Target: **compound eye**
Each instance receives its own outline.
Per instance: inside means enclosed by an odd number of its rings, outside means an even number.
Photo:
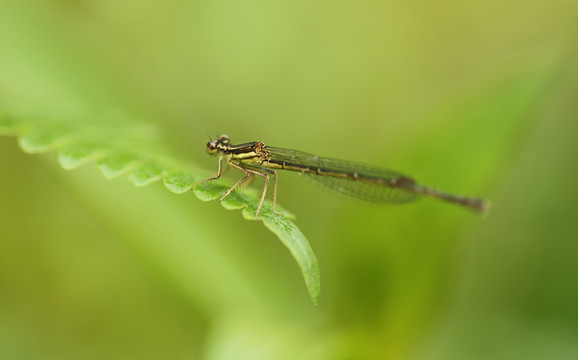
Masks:
[[[218,149],[217,150],[217,145],[215,141],[211,141],[207,143],[207,152],[211,154],[212,154],[216,153]]]

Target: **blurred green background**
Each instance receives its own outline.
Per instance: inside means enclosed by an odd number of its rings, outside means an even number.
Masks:
[[[177,196],[165,190],[160,183],[138,189],[122,178],[107,181],[92,163],[70,172],[60,169],[53,154],[26,156],[12,137],[0,137],[0,359],[563,359],[578,358],[578,193],[576,185],[578,144],[577,1],[268,1],[134,1],[102,0],[66,1],[0,0],[0,106],[23,106],[37,111],[62,104],[80,104],[98,112],[117,110],[155,122],[174,155],[201,165],[211,174],[217,163],[203,151],[208,135],[229,134],[234,142],[259,141],[328,156],[378,164],[415,176],[420,182],[454,192],[491,198],[493,206],[487,218],[431,199],[404,206],[375,206],[333,197],[293,174],[280,174],[278,202],[298,216],[297,224],[310,241],[321,267],[322,289],[319,307],[312,306],[297,266],[284,246],[258,222],[244,221],[238,212],[225,211],[216,203],[202,203],[189,193]]]

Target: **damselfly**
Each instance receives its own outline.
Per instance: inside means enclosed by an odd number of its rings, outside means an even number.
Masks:
[[[267,146],[262,142],[254,142],[232,145],[227,135],[221,135],[217,139],[209,141],[206,146],[209,153],[214,154],[220,153],[217,176],[201,181],[204,182],[218,179],[222,176],[223,160],[229,165],[242,171],[245,175],[240,179],[222,196],[221,200],[228,196],[235,188],[257,176],[263,177],[265,182],[260,201],[255,215],[257,217],[263,205],[268,189],[271,175],[273,179],[273,212],[275,210],[277,187],[277,170],[286,170],[304,173],[319,183],[343,194],[364,200],[382,203],[406,203],[415,200],[421,196],[427,196],[436,198],[472,209],[478,212],[485,212],[489,206],[488,202],[482,199],[450,194],[430,187],[419,185],[411,178],[393,171],[370,165],[335,159],[322,157],[295,150]]]

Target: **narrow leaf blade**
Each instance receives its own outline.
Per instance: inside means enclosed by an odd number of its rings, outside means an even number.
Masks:
[[[320,274],[317,260],[306,238],[293,222],[280,215],[271,213],[261,215],[264,225],[275,234],[278,236],[281,241],[289,250],[298,264],[303,276],[312,301],[317,306],[320,293]]]

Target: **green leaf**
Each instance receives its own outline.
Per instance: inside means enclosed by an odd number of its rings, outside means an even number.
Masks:
[[[62,167],[69,170],[78,167],[87,162],[96,158],[103,153],[102,146],[97,144],[86,142],[77,142],[79,143],[74,143],[59,150],[58,155],[58,159]]]
[[[163,179],[165,187],[171,191],[177,194],[181,194],[191,190],[196,183],[201,180],[193,174],[180,170],[176,170],[168,173]]]
[[[97,163],[98,166],[108,180],[116,177],[126,172],[136,164],[139,158],[135,154],[119,152],[117,153],[111,154],[98,160]]]
[[[149,161],[145,161],[136,165],[133,169],[129,170],[128,174],[128,178],[137,186],[144,186],[157,181],[160,180],[163,174],[163,168],[157,164],[153,162]]]
[[[300,267],[313,303],[317,306],[320,292],[320,276],[318,264],[316,258],[313,253],[313,251],[305,237],[293,222],[282,216],[274,213],[267,212],[261,216],[264,224],[270,230],[277,235],[282,242],[290,251]]]
[[[118,121],[82,122],[64,118],[59,121],[15,114],[1,114],[0,119],[0,134],[18,135],[21,148],[28,153],[40,153],[54,150],[58,152],[58,161],[64,169],[73,169],[94,160],[106,178],[110,179],[125,174],[131,183],[140,187],[162,180],[166,188],[173,193],[182,194],[194,188],[193,193],[202,201],[220,200],[232,184],[225,180],[198,182],[207,178],[208,172],[199,170],[196,166],[168,156],[160,150],[150,151],[150,149],[162,149],[163,144],[156,140],[158,134],[157,130],[139,122],[126,124]],[[244,218],[250,220],[262,220],[266,227],[274,233],[290,251],[300,268],[313,303],[318,304],[320,285],[319,268],[314,254],[305,237],[289,218],[295,217],[277,204],[277,212],[273,212],[271,201],[265,201],[257,219],[256,213],[261,196],[259,192],[249,189],[235,191],[221,201],[223,208],[231,210],[241,210]]]
[[[197,185],[194,189],[194,193],[200,200],[205,201],[210,201],[218,199],[230,188],[221,183],[213,182],[204,182]]]
[[[27,133],[19,138],[19,144],[25,153],[40,153],[54,150],[69,142],[70,133],[70,129],[65,126],[48,126],[47,128],[39,127],[34,130]]]

